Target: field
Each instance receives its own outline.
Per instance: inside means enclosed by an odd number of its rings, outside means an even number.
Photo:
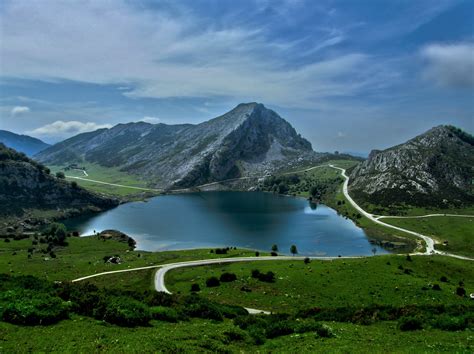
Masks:
[[[55,250],[57,258],[53,258],[40,252],[40,248],[45,248],[46,245],[32,246],[32,239],[14,240],[7,242],[0,241],[0,269],[13,275],[33,275],[53,281],[58,280],[71,280],[83,276],[106,271],[140,267],[158,264],[198,259],[219,257],[248,256],[255,255],[254,251],[238,249],[229,251],[228,255],[217,255],[208,249],[156,252],[129,251],[127,244],[109,240],[104,241],[94,236],[89,237],[71,237],[67,239],[69,244],[67,247],[60,247]],[[119,264],[104,263],[103,257],[119,255],[123,263]],[[36,247],[32,257],[28,259],[28,248]],[[124,277],[134,279],[133,275],[127,273]],[[113,286],[118,284],[114,282],[106,281]]]
[[[203,320],[195,320],[175,324],[156,321],[151,327],[126,328],[110,325],[84,317],[77,316],[52,326],[22,327],[0,322],[0,351],[7,353],[19,353],[27,351],[44,352],[129,352],[133,353],[146,352],[253,352],[258,351],[263,353],[276,352],[347,352],[356,353],[379,352],[467,352],[471,352],[474,346],[474,337],[465,332],[449,332],[431,329],[421,331],[405,332],[398,331],[396,322],[382,322],[368,326],[347,323],[325,322],[334,330],[335,338],[316,338],[313,333],[294,334],[273,339],[259,346],[253,345],[247,336],[240,340],[229,340],[229,334],[237,331],[229,319],[222,323]]]
[[[434,246],[437,250],[448,252],[474,257],[474,216],[471,218],[457,217],[442,216],[438,217],[421,218],[407,219],[384,218],[383,221],[390,224],[412,230],[430,236],[440,243]],[[443,243],[444,241],[449,241],[445,246]]]
[[[184,295],[189,294],[191,283],[201,284],[201,296],[220,302],[290,313],[316,306],[329,309],[350,306],[363,309],[375,305],[412,306],[435,305],[471,305],[471,301],[454,294],[461,280],[467,292],[474,292],[474,270],[469,262],[443,257],[412,257],[411,261],[405,257],[389,255],[350,260],[316,261],[306,264],[302,261],[271,261],[254,264],[246,263],[179,269],[169,272],[166,280],[169,288]],[[368,325],[346,322],[322,321],[333,331],[333,338],[319,338],[312,332],[290,334],[267,340],[257,346],[248,331],[240,330],[230,318],[219,321],[194,318],[174,323],[154,320],[149,325],[130,328],[117,326],[85,316],[73,314],[70,318],[48,326],[20,326],[0,321],[0,352],[23,352],[27,351],[46,352],[142,352],[146,351],[225,352],[307,352],[318,351],[341,352],[393,351],[414,352],[472,352],[474,341],[471,330],[449,331],[428,327],[420,331],[399,331],[397,321],[376,321]],[[57,258],[46,260],[44,254],[34,253],[32,259],[27,258],[27,250],[31,245],[32,239],[0,243],[0,268],[12,275],[35,275],[45,279],[63,281],[98,272],[194,259],[248,255],[255,253],[248,250],[229,250],[229,255],[217,255],[208,249],[151,253],[129,250],[126,244],[111,240],[103,241],[95,237],[68,238],[69,246],[56,249]],[[137,291],[152,291],[154,270],[143,270],[95,277],[90,281],[111,293],[123,290]],[[219,276],[223,271],[236,273],[237,281],[207,289],[204,280],[213,275]],[[262,272],[273,271],[276,275],[275,283],[264,283],[250,277],[251,271],[257,268]],[[103,263],[103,256],[117,253],[123,260],[122,264]],[[441,291],[432,289],[433,284],[440,284]],[[245,285],[251,292],[239,290]]]
[[[275,312],[293,312],[314,307],[333,308],[350,305],[360,307],[379,305],[404,306],[410,304],[422,305],[449,304],[470,304],[470,300],[456,295],[456,289],[462,281],[467,292],[474,292],[474,269],[469,262],[438,256],[429,257],[423,256],[411,257],[411,261],[404,256],[379,256],[370,258],[352,259],[343,259],[331,261],[312,261],[308,265],[302,261],[272,261],[255,264],[249,263],[239,263],[176,269],[167,273],[166,282],[172,292],[190,293],[190,284],[195,283],[200,285],[202,295],[213,300],[229,304],[235,304]],[[211,276],[219,276],[226,271],[237,275],[237,281],[222,284],[218,287],[207,288],[205,282]],[[263,272],[273,271],[276,278],[275,283],[267,283],[251,277],[251,273],[255,268]],[[439,284],[442,290],[432,290],[432,284]],[[444,282],[440,281],[443,276],[448,279]],[[240,291],[243,287],[252,291]]]
[[[135,187],[148,188],[146,182],[140,180],[138,177],[121,171],[116,168],[110,168],[101,166],[96,164],[87,163],[83,163],[79,165],[86,168],[87,176],[80,170],[70,169],[72,170],[65,171],[65,166],[48,166],[51,170],[52,173],[60,172],[64,172],[66,176],[78,177],[127,186]],[[143,195],[145,192],[148,196],[160,194],[158,192],[137,190],[137,189],[109,185],[92,182],[79,179],[67,178],[71,181],[76,181],[81,186],[87,189],[113,196],[126,197],[131,197]]]

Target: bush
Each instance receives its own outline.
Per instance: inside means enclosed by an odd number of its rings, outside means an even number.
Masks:
[[[214,276],[212,276],[206,280],[206,286],[209,287],[216,287],[220,286],[220,282],[218,278]]]
[[[39,293],[31,291],[11,290],[2,295],[4,301],[8,297],[8,302],[3,311],[2,316],[2,320],[10,323],[24,325],[46,325],[53,324],[68,317],[70,305],[59,298],[45,293]]]
[[[304,264],[309,264],[311,261],[309,257],[305,257],[304,260]]]
[[[197,296],[191,296],[186,299],[185,305],[183,307],[183,313],[185,316],[199,318],[221,321],[223,320],[223,316],[216,304],[210,303],[209,301],[202,299]]]
[[[448,280],[446,276],[442,276],[440,279],[441,282],[448,282]]]
[[[105,304],[104,303],[94,310],[94,318],[102,319],[107,322],[121,326],[130,327],[147,325],[151,317],[150,309],[144,304],[129,297],[121,296],[116,296],[112,297],[108,297]]]
[[[180,319],[180,317],[178,313],[175,309],[167,307],[159,306],[155,306],[150,309],[151,316],[153,319],[163,321],[175,323]]]
[[[195,283],[194,282],[191,286],[191,292],[199,292],[201,290],[199,284]]]
[[[294,328],[295,326],[293,322],[288,320],[283,320],[281,321],[269,322],[267,326],[265,331],[266,337],[270,339],[294,333]]]
[[[398,328],[402,331],[408,331],[419,330],[423,328],[423,322],[420,317],[408,316],[404,316],[399,319],[398,324]]]
[[[229,273],[228,272],[221,274],[220,279],[221,282],[232,282],[236,280],[237,280],[237,276],[233,273]]]
[[[328,338],[330,338],[335,336],[333,330],[328,326],[324,324],[322,324],[316,329],[316,333],[317,337]]]
[[[437,291],[441,291],[441,286],[440,288],[439,284],[433,284],[432,289]]]
[[[457,295],[462,297],[466,296],[466,290],[462,287],[457,287],[456,292]]]
[[[447,331],[457,331],[466,329],[468,326],[468,321],[467,317],[461,316],[452,316],[446,314],[438,316],[433,322],[432,327]]]

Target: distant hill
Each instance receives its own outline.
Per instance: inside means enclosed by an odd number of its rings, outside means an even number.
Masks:
[[[405,203],[413,205],[441,207],[451,205],[456,206],[474,203],[473,187],[472,183],[474,176],[474,137],[458,128],[450,126],[438,126],[404,143],[382,151],[375,150],[371,152],[368,159],[354,168],[350,175],[350,191],[357,199],[384,206],[400,203]]]
[[[58,208],[88,210],[97,210],[109,208],[118,204],[117,200],[106,198],[90,192],[76,185],[78,184],[68,182],[50,175],[49,170],[42,165],[30,159],[25,155],[7,147],[0,142],[0,214],[18,214],[24,209],[50,209],[57,210]]]
[[[50,147],[36,155],[37,159],[46,164],[61,164],[86,161],[108,167],[117,167],[124,171],[138,175],[157,187],[186,187],[243,176],[268,174],[299,159],[309,158],[314,159],[320,156],[313,151],[310,143],[299,135],[291,125],[276,113],[257,103],[240,104],[224,115],[197,125],[187,124],[175,125],[139,123],[120,124],[110,129],[103,129],[78,135]]]
[[[8,147],[15,149],[17,151],[25,153],[26,155],[30,157],[43,150],[50,146],[50,145],[44,142],[39,139],[25,135],[21,135],[8,131],[4,130],[0,130],[0,143],[2,143]]]

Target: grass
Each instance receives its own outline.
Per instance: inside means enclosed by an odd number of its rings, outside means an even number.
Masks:
[[[185,268],[172,271],[167,276],[167,285],[171,290],[188,294],[191,282],[199,282],[202,295],[220,302],[285,312],[291,312],[316,306],[334,307],[351,305],[366,306],[373,304],[462,304],[470,301],[453,295],[458,282],[463,279],[467,293],[474,291],[474,270],[467,262],[440,256],[430,257],[413,257],[411,262],[404,257],[391,255],[350,260],[312,261],[308,266],[301,261],[274,261]],[[314,333],[294,334],[268,340],[262,345],[255,345],[247,332],[241,332],[229,319],[222,322],[199,319],[170,323],[154,321],[147,327],[124,328],[78,315],[71,315],[71,318],[50,326],[18,326],[0,321],[0,352],[141,352],[158,351],[211,352],[312,352],[316,351],[343,352],[391,351],[402,352],[437,352],[441,351],[472,352],[474,342],[470,331],[448,332],[428,328],[422,331],[404,332],[398,331],[396,322],[385,321],[365,326],[348,323],[326,322],[335,332],[335,338],[316,338]],[[228,255],[217,255],[206,249],[152,253],[128,250],[127,245],[113,240],[102,241],[95,237],[68,238],[69,246],[56,250],[57,258],[45,261],[42,254],[34,253],[32,259],[27,259],[27,250],[31,245],[31,239],[0,243],[0,270],[17,275],[30,274],[51,280],[67,280],[104,271],[195,259],[254,255],[252,250],[230,250]],[[115,289],[144,291],[152,289],[154,269],[95,277],[90,281],[113,292]],[[218,288],[206,289],[205,278],[220,274],[224,271],[234,272],[238,277],[237,282],[221,284]],[[261,283],[249,277],[251,269],[276,272],[276,283]],[[117,265],[103,263],[103,255],[119,254],[124,263]],[[442,291],[420,289],[433,283],[440,284]],[[252,288],[252,293],[239,290],[243,284]],[[449,282],[439,282],[440,276],[446,276]],[[412,269],[412,274],[405,274],[403,269]]]
[[[474,256],[474,216],[471,218],[442,216],[436,217],[408,219],[384,218],[383,221],[389,224],[413,230],[436,239],[439,243],[434,248],[443,251],[455,253],[468,256]],[[448,241],[448,245],[443,245],[443,241]]]
[[[409,261],[403,256],[379,256],[370,258],[352,259],[340,259],[332,261],[313,261],[307,265],[302,261],[271,261],[258,263],[239,263],[176,269],[166,273],[166,283],[170,292],[190,293],[190,284],[199,283],[201,290],[201,295],[213,300],[227,304],[234,304],[271,311],[290,313],[314,307],[333,308],[348,306],[365,307],[373,304],[399,306],[407,305],[462,304],[470,304],[471,299],[458,297],[455,292],[460,281],[464,281],[466,292],[474,292],[474,268],[466,261],[439,256],[427,257],[423,256],[411,257],[413,261]],[[237,275],[237,281],[229,283],[221,283],[220,287],[207,288],[205,282],[209,276],[219,276],[224,272],[230,272]],[[251,277],[252,269],[258,269],[262,272],[273,271],[276,275],[276,283],[265,283]],[[441,286],[441,291],[432,290],[431,285],[436,283]],[[240,291],[243,286],[250,288],[250,292]],[[439,280],[444,276],[448,278],[447,283]]]
[[[335,338],[316,338],[313,332],[285,336],[266,341],[263,345],[255,346],[245,335],[242,340],[231,340],[228,333],[236,333],[236,328],[229,319],[221,323],[204,320],[194,320],[172,324],[155,321],[151,327],[124,328],[107,324],[84,317],[76,316],[52,326],[23,327],[0,322],[0,352],[11,353],[20,353],[28,351],[43,352],[154,352],[158,351],[169,352],[253,352],[258,351],[263,353],[276,352],[353,352],[358,353],[391,351],[392,352],[472,352],[474,345],[474,337],[467,332],[446,332],[432,329],[412,332],[400,332],[395,322],[382,322],[367,326],[344,323],[325,322],[334,330]]]
[[[208,249],[157,252],[129,251],[127,244],[111,240],[103,241],[94,236],[89,237],[71,237],[67,239],[69,246],[55,249],[57,258],[53,258],[40,252],[40,247],[45,248],[45,244],[38,244],[32,258],[28,260],[28,248],[32,247],[32,239],[14,240],[8,243],[0,240],[0,268],[4,272],[17,275],[35,275],[53,281],[70,280],[84,276],[102,272],[153,265],[157,264],[199,259],[223,257],[250,256],[255,255],[254,251],[241,249],[229,251],[228,255],[217,255]],[[103,256],[119,255],[122,260],[122,264],[116,264],[104,263]],[[123,275],[120,279],[129,279],[124,282],[130,286],[136,286],[137,279],[134,272]],[[104,282],[120,287],[120,281],[111,282],[108,277]],[[101,282],[98,277],[96,282]]]
[[[109,167],[105,167],[97,164],[93,164],[85,162],[79,165],[86,168],[87,176],[80,170],[71,170],[65,171],[64,169],[67,165],[59,166],[48,166],[51,170],[52,173],[63,172],[68,176],[78,177],[91,179],[109,183],[119,184],[134,187],[148,188],[147,183],[139,179],[138,177],[119,170],[120,169]],[[116,186],[106,185],[80,179],[67,178],[68,180],[75,181],[84,188],[109,195],[123,197],[132,197],[137,195],[141,195],[145,193],[155,195],[159,193],[151,191],[141,191],[136,189]]]

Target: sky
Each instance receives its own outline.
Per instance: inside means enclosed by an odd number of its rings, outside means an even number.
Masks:
[[[374,149],[382,149],[400,143],[437,125],[451,123],[473,134],[474,126],[474,1],[440,0],[320,0],[182,0],[162,1],[140,0],[63,0],[2,0],[0,4],[0,129],[31,135],[52,143],[80,133],[131,121],[146,121],[152,123],[198,123],[223,114],[242,102],[259,102],[276,111],[312,143],[316,151],[340,151],[365,154]]]

